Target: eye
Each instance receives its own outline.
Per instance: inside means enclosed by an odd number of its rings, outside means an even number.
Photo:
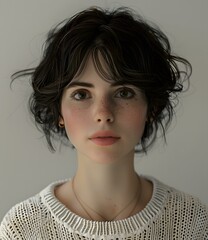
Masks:
[[[71,94],[71,98],[75,100],[80,101],[87,99],[91,98],[90,97],[88,91],[84,90],[77,90]]]
[[[126,87],[124,88],[118,89],[117,94],[116,92],[116,97],[126,99],[130,99],[134,97],[135,95],[135,93],[133,89],[127,88]]]

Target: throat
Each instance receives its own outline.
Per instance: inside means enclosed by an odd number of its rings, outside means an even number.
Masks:
[[[78,204],[82,213],[82,217],[84,213],[84,215],[88,217],[86,218],[91,220],[106,221],[110,221],[117,220],[129,217],[137,211],[138,207],[140,204],[140,202],[142,194],[142,184],[140,179],[138,175],[137,178],[137,184],[134,190],[133,194],[123,196],[119,199],[124,199],[124,201],[114,201],[112,197],[105,197],[103,201],[97,199],[98,201],[94,204],[91,203],[84,198],[79,195],[78,191],[77,191],[74,177],[72,180],[72,191],[75,198],[75,200]],[[131,197],[126,197],[126,196],[130,196]]]
[[[109,221],[120,220],[125,219],[136,214],[145,208],[148,203],[152,197],[153,187],[152,183],[145,179],[140,177],[140,183],[138,182],[132,193],[130,198],[128,193],[121,196],[115,200],[114,195],[106,197],[102,199],[91,196],[92,198],[83,197],[82,192],[78,191],[81,189],[77,189],[75,184],[74,192],[72,186],[72,181],[69,181],[63,184],[56,187],[54,191],[56,198],[72,212],[77,215],[83,218],[88,220],[99,221]],[[76,198],[75,193],[77,196]]]

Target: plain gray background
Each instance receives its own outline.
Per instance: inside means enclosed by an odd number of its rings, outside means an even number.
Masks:
[[[192,63],[193,71],[190,90],[180,97],[181,102],[177,108],[177,116],[167,134],[167,147],[160,139],[147,156],[136,157],[135,162],[136,170],[140,173],[154,176],[168,184],[199,197],[203,202],[208,203],[208,163],[207,159],[208,153],[208,109],[207,105],[208,99],[208,81],[207,76],[208,62],[208,30],[207,26],[208,20],[208,0],[151,0],[103,1],[61,0],[57,1],[45,0],[30,1],[26,0],[15,0],[5,1],[1,0],[0,5],[0,94],[1,99],[0,104],[1,113],[0,122],[0,211],[0,219],[2,219],[5,213],[15,204],[37,193],[48,184],[53,181],[72,177],[76,168],[75,151],[63,147],[54,154],[49,152],[44,139],[31,120],[27,108],[27,101],[31,90],[27,80],[18,80],[14,83],[12,91],[9,87],[11,74],[18,70],[35,66],[39,61],[41,53],[41,48],[48,30],[57,23],[77,12],[93,5],[109,8],[123,6],[132,7],[143,16],[159,25],[162,30],[168,35],[174,52],[186,58]]]

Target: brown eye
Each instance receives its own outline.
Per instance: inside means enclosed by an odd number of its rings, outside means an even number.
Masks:
[[[119,89],[116,94],[116,97],[126,99],[130,99],[134,97],[135,95],[135,93],[132,89],[128,88],[121,88],[123,89]]]
[[[75,100],[79,101],[83,100],[88,99],[90,98],[89,93],[85,90],[79,90],[75,91],[73,94],[72,92],[71,98],[73,98]]]

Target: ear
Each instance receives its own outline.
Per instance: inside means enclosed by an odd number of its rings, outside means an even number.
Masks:
[[[61,116],[59,119],[59,124],[64,124],[64,120]]]
[[[59,124],[58,124],[60,128],[63,128],[65,126],[64,121],[64,120],[61,116],[59,119]]]

